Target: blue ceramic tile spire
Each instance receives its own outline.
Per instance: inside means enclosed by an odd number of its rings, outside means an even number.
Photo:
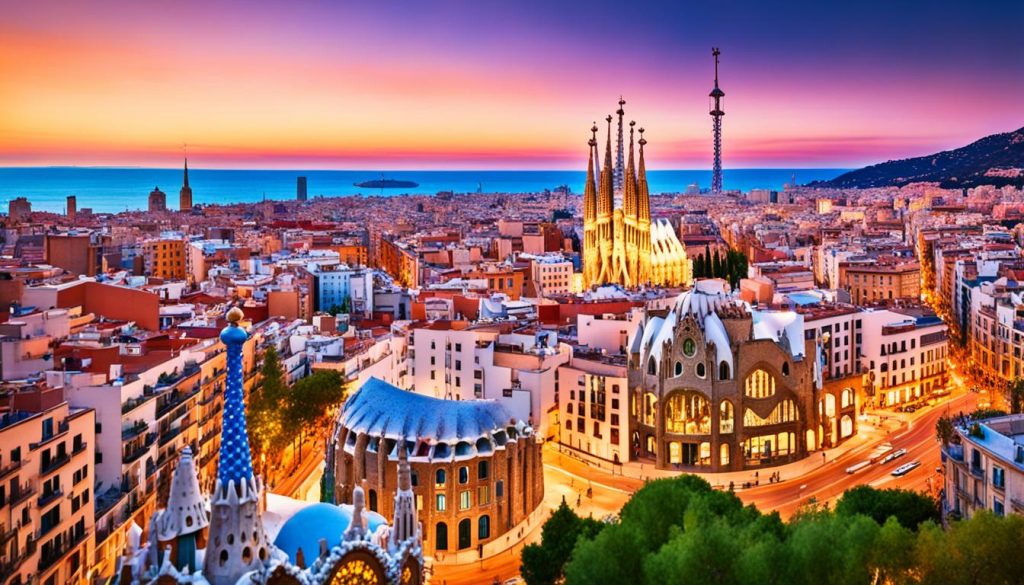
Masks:
[[[219,454],[219,463],[217,477],[221,484],[226,487],[229,481],[234,481],[237,487],[244,480],[251,480],[253,476],[252,457],[248,438],[243,389],[242,348],[249,335],[237,324],[244,315],[237,306],[227,313],[229,324],[220,332],[220,339],[226,345],[227,357],[226,387],[222,417],[222,435]]]

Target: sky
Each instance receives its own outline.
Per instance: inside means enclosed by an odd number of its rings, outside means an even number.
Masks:
[[[626,117],[645,127],[649,168],[707,168],[711,161],[711,126],[707,95],[713,85],[712,45],[722,48],[720,83],[724,92],[724,167],[852,167],[959,147],[983,136],[1024,127],[1024,1],[860,0],[853,2],[791,1],[714,1],[494,0],[250,1],[107,2],[100,0],[0,0],[0,166],[80,165],[115,166],[178,166],[186,144],[191,166],[199,168],[380,169],[584,169],[589,128],[614,110],[620,94],[626,99]]]

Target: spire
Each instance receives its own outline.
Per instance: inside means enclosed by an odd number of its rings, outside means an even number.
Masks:
[[[640,136],[638,143],[639,147],[638,174],[637,179],[637,214],[641,221],[650,221],[649,190],[646,173],[644,153],[644,147],[647,142],[643,135],[645,130],[642,127],[638,129]]]
[[[623,188],[624,168],[623,169],[624,159],[624,136],[623,131],[624,109],[625,101],[620,95],[619,108],[616,112],[618,117],[617,134],[616,159],[614,174],[614,190],[617,194],[622,192]]]
[[[407,446],[404,440],[400,440],[397,444],[398,456],[398,488],[395,493],[394,512],[389,543],[391,551],[397,551],[402,543],[414,538],[418,540],[419,534],[419,527],[416,508],[415,495],[412,489],[410,465],[407,456]]]
[[[242,347],[249,335],[237,324],[245,316],[240,308],[236,307],[228,311],[227,318],[230,324],[221,331],[220,338],[227,348],[227,369],[222,421],[222,437],[220,446],[217,479],[225,488],[232,481],[238,488],[243,481],[250,481],[254,478],[251,453],[247,430],[247,425],[243,392]]]
[[[585,221],[593,220],[596,216],[596,189],[594,168],[595,156],[597,145],[596,133],[598,128],[595,122],[591,129],[592,133],[592,137],[588,142],[588,147],[589,155],[587,176],[584,191],[584,217]]]
[[[636,216],[638,211],[637,200],[637,190],[634,160],[634,133],[635,121],[630,122],[628,159],[625,171],[624,184],[623,212],[626,217]]]
[[[187,160],[187,155],[184,160],[184,168],[183,187],[189,187],[188,171]]]
[[[598,187],[599,188],[598,199],[598,213],[612,214],[613,209],[613,175],[611,149],[611,123],[613,119],[611,115],[607,115],[606,121],[608,126],[607,133],[605,159]]]

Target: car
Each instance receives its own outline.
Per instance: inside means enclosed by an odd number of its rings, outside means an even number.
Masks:
[[[906,474],[920,466],[920,461],[913,461],[896,468],[896,469],[891,472],[891,475],[898,477]]]
[[[912,404],[911,405],[907,405],[903,410],[903,412],[910,413],[912,413],[916,411],[918,407]]]
[[[884,465],[893,461],[896,459],[906,455],[908,450],[902,448],[888,454],[881,460],[880,464]]]

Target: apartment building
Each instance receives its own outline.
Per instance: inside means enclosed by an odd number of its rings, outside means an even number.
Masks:
[[[944,511],[968,519],[980,510],[987,510],[1000,517],[1008,513],[1024,513],[1024,416],[1019,414],[994,418],[979,422],[955,426],[955,441],[943,447],[944,475],[945,487],[943,501]]]

